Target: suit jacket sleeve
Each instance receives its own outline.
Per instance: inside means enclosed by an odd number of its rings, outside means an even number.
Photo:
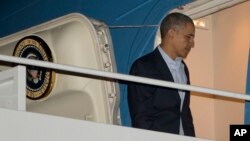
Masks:
[[[151,105],[152,101],[152,94],[154,90],[155,89],[151,86],[143,84],[135,83],[130,82],[128,86],[128,99],[130,115],[131,115],[132,125],[134,127],[146,129],[150,129],[151,126],[153,121],[152,116],[154,114],[154,110]],[[140,76],[144,76],[144,78],[146,74],[144,74],[142,68],[144,67],[140,67],[140,63],[135,63],[131,68],[130,74],[133,75]]]

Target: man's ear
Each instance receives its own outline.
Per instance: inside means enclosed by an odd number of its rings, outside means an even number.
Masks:
[[[169,29],[167,33],[167,35],[169,38],[173,38],[175,33],[175,30],[173,29]]]

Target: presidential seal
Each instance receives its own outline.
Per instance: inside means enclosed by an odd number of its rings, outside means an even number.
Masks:
[[[47,97],[50,93],[53,87],[54,82],[55,78],[55,72],[49,69],[32,66],[28,66],[26,67],[27,75],[27,80],[26,78],[27,83],[26,88],[27,92],[26,94],[27,98],[34,100],[38,100]],[[35,36],[29,36],[22,38],[16,45],[13,53],[13,57],[14,56],[31,59],[53,62],[53,58],[50,49],[44,40],[39,37]]]

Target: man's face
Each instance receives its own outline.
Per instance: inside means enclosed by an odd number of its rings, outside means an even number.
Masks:
[[[174,35],[173,37],[172,44],[174,48],[174,52],[176,57],[179,57],[186,58],[192,47],[193,49],[194,45],[195,29],[192,24],[186,24],[185,26],[177,31],[174,31]]]

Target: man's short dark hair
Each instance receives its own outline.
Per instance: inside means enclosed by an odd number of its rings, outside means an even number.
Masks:
[[[188,16],[181,13],[174,12],[176,13],[171,13],[166,16],[162,21],[160,26],[161,38],[164,38],[167,33],[169,29],[173,29],[177,30],[183,27],[187,24],[190,23],[194,26],[193,20]]]

